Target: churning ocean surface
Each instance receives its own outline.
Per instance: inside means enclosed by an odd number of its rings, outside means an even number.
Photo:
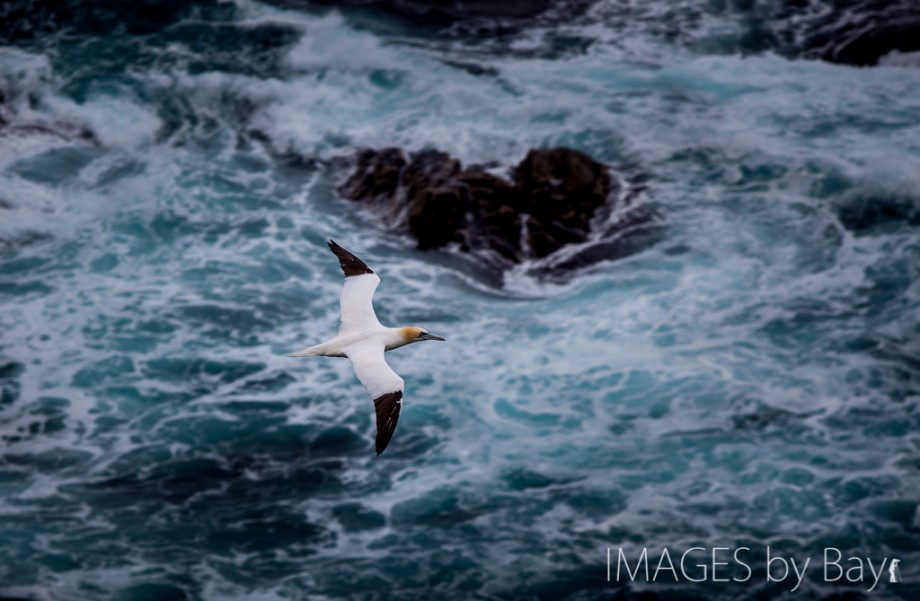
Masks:
[[[115,5],[75,1],[65,4],[7,3],[0,61],[0,596],[28,600],[575,599],[920,599],[920,59],[896,52],[870,67],[842,66],[751,40],[764,30],[738,2],[546,3],[540,16],[501,14],[468,19],[437,13],[249,1]],[[385,229],[371,213],[335,193],[357,148],[438,148],[464,161],[512,167],[534,146],[579,148],[641,184],[640,201],[655,206],[666,226],[661,240],[637,254],[545,280],[514,269],[499,284],[485,280],[453,251],[419,252],[406,234]],[[285,354],[336,334],[341,271],[324,243],[331,237],[367,261],[382,277],[375,304],[383,324],[421,324],[449,341],[409,346],[387,356],[406,382],[406,405],[388,451],[375,458],[373,408],[346,360],[285,358]],[[679,554],[692,547],[751,547],[752,578],[746,582],[607,582],[607,548]],[[826,547],[875,561],[898,557],[903,581],[829,582],[818,565]],[[768,544],[774,553],[813,562],[797,591],[790,582],[768,583],[761,555]]]

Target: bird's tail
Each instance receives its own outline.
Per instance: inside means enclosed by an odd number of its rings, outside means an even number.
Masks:
[[[288,357],[300,357],[317,356],[321,354],[317,350],[317,346],[312,346],[290,354],[286,355]]]

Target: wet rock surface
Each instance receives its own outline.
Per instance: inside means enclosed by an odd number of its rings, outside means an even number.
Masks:
[[[400,149],[363,150],[356,155],[353,173],[339,188],[341,196],[361,203],[379,215],[387,227],[406,230],[416,239],[419,249],[425,250],[454,245],[464,252],[491,251],[511,264],[530,259],[543,259],[567,246],[587,242],[595,231],[609,239],[621,231],[654,220],[654,212],[643,209],[599,227],[598,222],[616,208],[621,183],[612,175],[608,167],[575,148],[534,149],[512,170],[509,180],[493,173],[486,166],[474,165],[464,168],[460,161],[446,153],[430,149],[407,155]],[[603,250],[594,249],[592,262],[606,258]]]
[[[920,13],[916,0],[784,0],[720,2],[673,2],[665,7],[662,3],[603,2],[596,0],[569,0],[497,3],[481,1],[465,2],[449,0],[403,0],[384,2],[380,0],[271,0],[274,4],[308,10],[318,7],[333,7],[353,11],[379,11],[403,22],[418,35],[435,32],[445,38],[488,37],[492,45],[508,55],[523,55],[528,53],[514,46],[515,37],[531,28],[600,24],[627,37],[644,34],[724,52],[760,53],[773,52],[792,58],[805,58],[856,66],[897,65],[917,67],[919,58],[911,55],[920,51]],[[570,33],[555,36],[555,49],[543,51],[551,55],[582,54],[597,41]],[[713,40],[702,25],[710,20],[727,17],[738,23],[739,36]],[[495,74],[487,65],[452,63],[457,67],[482,75]]]
[[[817,0],[805,11],[800,1],[792,0],[769,3],[754,3],[740,9],[742,14],[746,13],[747,33],[742,39],[742,48],[753,51],[774,50],[791,57],[802,57],[855,66],[871,66],[890,63],[900,53],[920,52],[920,12],[915,0]]]
[[[270,0],[273,4],[304,9],[320,7],[371,9],[403,19],[415,26],[446,27],[458,22],[487,19],[504,21],[507,27],[517,22],[538,19],[561,4],[571,12],[582,11],[592,4],[592,0],[568,0],[562,3],[549,0],[540,0],[493,2],[486,0],[343,0]]]
[[[608,174],[608,168],[583,153],[565,148],[556,149],[530,151],[522,163],[514,170],[514,180],[517,187],[520,209],[528,214],[529,244],[535,257],[545,257],[566,244],[583,242],[591,230],[590,222],[597,210],[606,205],[617,182]]]

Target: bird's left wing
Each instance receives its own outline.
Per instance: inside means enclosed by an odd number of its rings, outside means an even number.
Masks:
[[[344,352],[351,361],[357,377],[373,399],[375,404],[377,431],[375,446],[377,455],[383,452],[393,435],[401,409],[404,385],[404,380],[389,367],[384,358],[385,347],[380,341],[365,341],[347,347]]]

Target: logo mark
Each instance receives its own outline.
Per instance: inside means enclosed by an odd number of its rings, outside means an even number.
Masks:
[[[893,558],[890,564],[888,569],[889,575],[889,583],[897,583],[901,582],[901,578],[900,574],[899,565],[900,560],[896,558]]]

